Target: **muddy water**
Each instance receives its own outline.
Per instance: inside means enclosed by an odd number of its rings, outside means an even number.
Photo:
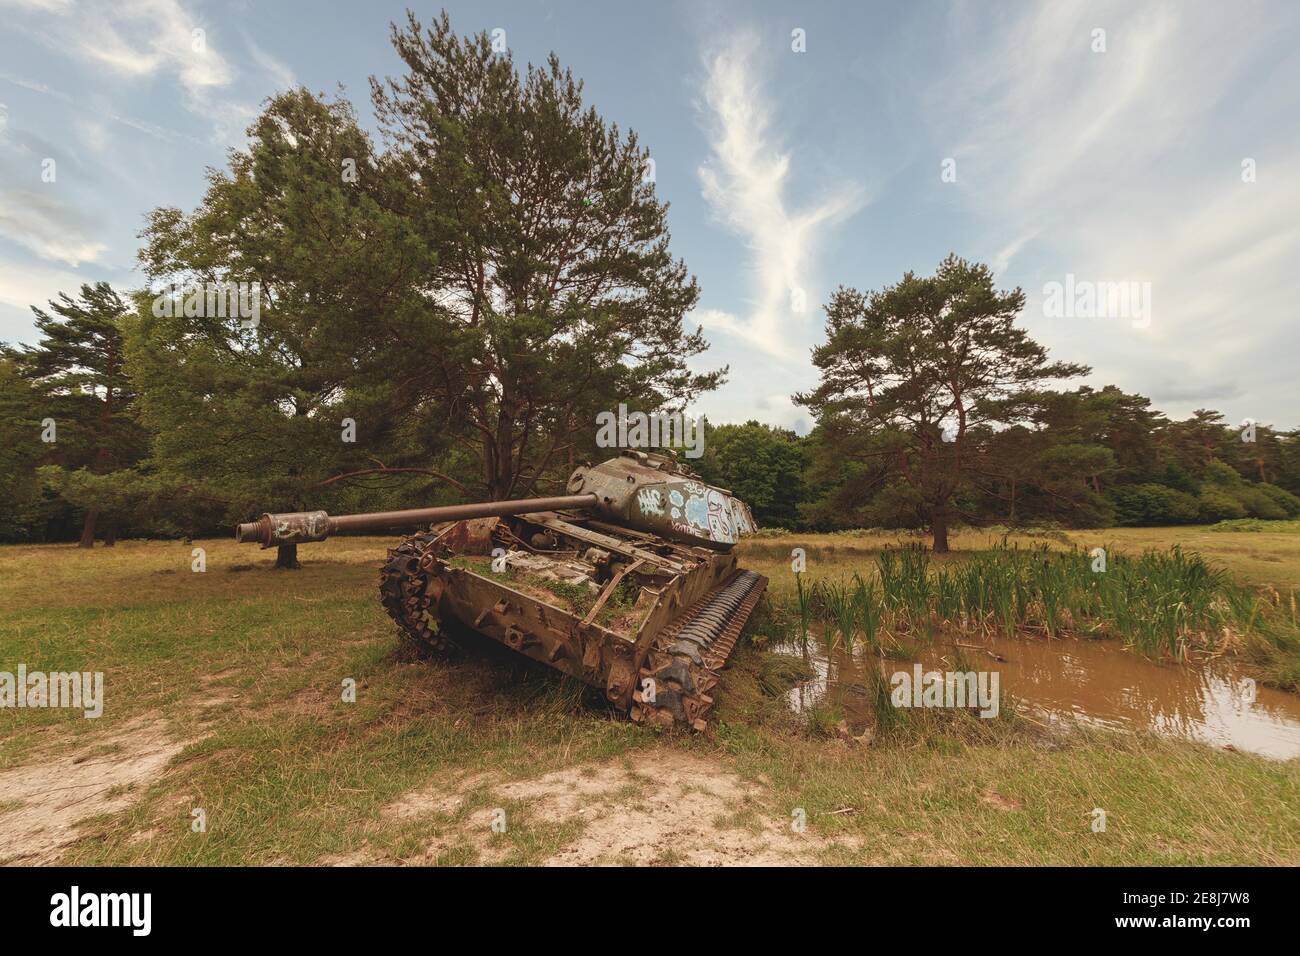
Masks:
[[[1182,665],[1154,663],[1112,641],[990,638],[982,641],[962,638],[960,647],[941,638],[919,658],[926,669],[998,672],[1001,695],[1014,697],[1031,717],[1041,722],[1070,721],[1128,731],[1149,731],[1172,737],[1181,737],[1282,759],[1300,756],[1300,696],[1253,684],[1229,664],[1219,661]],[[912,670],[912,661],[866,659],[861,645],[851,657],[838,645],[830,656],[819,636],[810,635],[807,657],[818,676],[790,690],[790,703],[801,711],[828,697],[842,708],[854,733],[872,721],[863,680],[864,666],[881,666],[886,674]],[[784,647],[785,652],[805,656],[800,648]]]

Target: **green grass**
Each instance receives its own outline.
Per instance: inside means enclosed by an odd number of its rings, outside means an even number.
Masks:
[[[856,572],[850,584],[832,578],[816,583],[813,600],[828,628],[851,653],[859,631],[874,645],[884,611],[891,631],[932,639],[938,627],[970,634],[1001,632],[1009,636],[1030,632],[1053,638],[1066,633],[1119,639],[1147,654],[1183,660],[1190,648],[1211,651],[1233,636],[1257,635],[1268,623],[1283,629],[1299,649],[1300,638],[1290,626],[1289,609],[1277,615],[1256,592],[1232,583],[1225,572],[1176,546],[1165,552],[1149,551],[1133,558],[1116,552],[1103,559],[1083,553],[999,547],[973,555],[963,564],[930,572],[928,554],[918,549],[884,550],[876,558],[880,597]]]
[[[58,710],[0,710],[0,771],[93,749],[137,719],[160,721],[175,739],[190,742],[160,775],[136,788],[132,806],[85,821],[59,862],[78,864],[270,864],[354,859],[452,864],[541,862],[582,836],[582,818],[548,819],[527,800],[502,801],[495,786],[663,748],[697,756],[753,782],[758,803],[720,807],[717,816],[732,825],[788,818],[802,806],[829,862],[977,863],[1298,863],[1298,766],[1199,746],[1103,733],[1049,739],[1010,709],[993,722],[953,713],[907,712],[868,746],[843,740],[834,712],[820,717],[820,736],[783,704],[785,690],[808,675],[804,664],[743,644],[721,687],[714,729],[705,736],[654,735],[592,703],[582,687],[502,651],[437,663],[406,660],[375,595],[376,566],[391,539],[341,539],[302,549],[303,571],[271,571],[271,556],[225,541],[205,541],[208,571],[192,574],[190,544],[125,541],[113,549],[38,546],[0,547],[0,668],[105,671],[106,715],[91,722]],[[960,576],[961,561],[930,561],[925,582],[899,555],[900,591],[887,599],[874,572],[875,553],[856,547],[809,554],[809,578],[837,578],[848,595],[844,626],[869,645],[872,616],[882,640],[888,619],[924,598],[942,620],[966,613],[970,581]],[[410,792],[478,778],[491,778],[466,790],[460,805],[405,820],[384,810]],[[767,539],[780,559],[752,555],[742,563],[770,574],[776,596],[798,599],[785,541]],[[783,625],[761,610],[749,631],[755,643],[778,639]],[[482,834],[476,821],[496,806],[512,821],[506,834]],[[1111,815],[1107,834],[1090,833],[1088,815],[1098,805]],[[208,831],[192,833],[190,810],[206,810]],[[357,703],[340,699],[343,679],[357,681]],[[996,602],[986,600],[983,612],[996,627]]]
[[[1264,683],[1292,691],[1300,687],[1300,627],[1295,590],[1236,581],[1214,551],[1211,558],[1175,542],[1167,548],[1130,553],[1108,542],[1100,551],[1038,541],[995,539],[987,549],[950,554],[938,562],[916,542],[873,549],[839,546],[820,552],[801,537],[790,537],[789,544],[808,551],[808,572],[798,576],[793,600],[780,561],[757,562],[773,579],[772,600],[799,616],[801,631],[811,616],[820,619],[829,640],[851,650],[860,636],[876,647],[881,640],[896,646],[902,641],[932,642],[938,634],[1068,636],[1117,639],[1150,657],[1181,661],[1195,653],[1238,652]],[[786,546],[770,537],[746,550],[750,560]]]
[[[1243,863],[1295,865],[1300,832],[1295,811],[1300,781],[1294,762],[1282,765],[1256,760],[1226,766],[1198,747],[1107,735],[1085,735],[1060,747],[1014,741],[978,744],[937,738],[928,746],[860,748],[795,737],[772,740],[745,728],[728,728],[723,742],[744,774],[767,781],[774,806],[805,809],[809,825],[842,845],[824,852],[821,862],[841,864],[876,863],[919,865],[1226,865]],[[1106,811],[1106,832],[1093,833],[1091,824],[1096,807]]]
[[[984,551],[1000,543],[1025,547],[1044,544],[1054,549],[1090,551],[1093,547],[1104,546],[1133,555],[1149,550],[1163,551],[1177,544],[1186,552],[1197,552],[1244,584],[1272,587],[1284,592],[1300,587],[1300,521],[1266,521],[1267,528],[1256,532],[1222,531],[1219,526],[1191,525],[1161,528],[1112,528],[1045,532],[965,529],[949,534],[953,554],[933,560],[936,564],[960,561],[973,552]],[[874,555],[884,548],[930,543],[928,536],[902,531],[861,531],[830,534],[768,534],[741,542],[740,551],[748,564],[770,575],[779,589],[794,587],[789,571],[791,547],[805,548],[809,573],[824,574],[824,565],[833,564],[848,577],[863,561],[874,562]]]

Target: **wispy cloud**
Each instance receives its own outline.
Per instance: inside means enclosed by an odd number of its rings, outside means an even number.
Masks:
[[[67,270],[28,266],[24,268],[0,268],[0,304],[12,307],[26,313],[32,304],[43,308],[49,300],[55,298],[58,293],[51,290],[62,290],[72,293],[87,279]]]
[[[289,67],[254,41],[246,30],[242,35],[245,44],[253,60],[271,79],[276,90],[283,90],[292,88],[298,85],[295,75]]]
[[[83,4],[74,8],[57,5],[42,7],[56,16],[44,21],[42,33],[51,45],[74,56],[126,76],[140,76],[161,73],[174,75],[191,96],[200,97],[210,88],[230,85],[235,76],[233,66],[207,41],[207,29],[203,20],[176,0],[115,0],[108,2]]]
[[[214,142],[229,142],[256,116],[256,108],[228,93],[240,73],[219,46],[206,19],[178,0],[93,0],[77,5],[27,0],[0,0],[0,4],[14,9],[24,17],[15,17],[16,24],[53,50],[106,75],[128,81],[156,77],[171,77],[178,83],[185,109],[212,122]],[[254,63],[279,81],[292,74],[262,50],[253,50]],[[16,79],[36,91],[57,95],[48,85]],[[116,116],[112,118],[143,128],[149,125]]]
[[[80,215],[58,199],[35,191],[11,189],[0,194],[0,236],[12,241],[45,259],[62,262],[75,267],[86,261],[96,261],[107,249],[106,244],[83,237],[81,230],[83,226]]]
[[[1037,309],[1040,289],[1029,281],[1027,321],[1054,352],[1091,362],[1097,379],[1145,393],[1177,414],[1228,396],[1233,408],[1277,410],[1295,404],[1291,359],[1300,341],[1293,318],[1300,291],[1300,274],[1286,264],[1300,259],[1300,144],[1294,124],[1281,120],[1300,109],[1300,89],[1268,73],[1295,55],[1286,48],[1300,23],[1300,10],[1272,7],[1266,30],[1259,15],[1239,15],[1226,8],[1178,3],[1060,2],[1011,8],[962,3],[953,7],[947,69],[936,77],[922,108],[938,140],[950,142],[960,170],[956,187],[964,205],[984,220],[999,273],[1031,251],[1040,282],[1070,273],[1093,281],[1138,280],[1152,283],[1152,320],[1149,330],[1118,320],[1047,321]],[[1242,182],[1240,163],[1251,156],[1260,162],[1257,182]],[[1227,384],[1237,380],[1245,387],[1239,400]],[[1096,30],[1104,30],[1105,51],[1098,50]]]
[[[826,198],[806,208],[792,209],[785,195],[791,172],[791,159],[773,129],[772,104],[765,94],[753,63],[758,47],[753,35],[739,34],[725,47],[708,52],[702,103],[712,154],[699,171],[704,195],[717,218],[743,238],[752,256],[749,266],[751,278],[750,312],[744,316],[709,308],[697,311],[694,317],[703,324],[743,338],[751,344],[775,356],[802,358],[802,348],[793,353],[786,332],[790,325],[803,323],[816,311],[813,259],[824,229],[857,211],[865,200],[864,190],[855,183],[839,183],[826,190]]]

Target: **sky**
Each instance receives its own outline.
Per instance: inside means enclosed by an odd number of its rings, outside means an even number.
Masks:
[[[671,247],[700,282],[701,298],[687,325],[701,325],[711,346],[694,367],[730,366],[728,382],[692,408],[716,423],[756,419],[806,432],[813,422],[790,396],[818,382],[809,352],[823,337],[824,305],[837,286],[880,290],[910,271],[928,275],[949,252],[991,265],[999,287],[1025,290],[1024,327],[1057,358],[1093,367],[1082,383],[1140,392],[1175,419],[1203,407],[1285,428],[1300,426],[1300,3],[1285,2],[959,2],[728,3],[724,2],[448,2],[444,4],[162,0],[0,0],[0,342],[35,342],[30,306],[102,279],[125,291],[144,284],[134,259],[147,212],[158,206],[196,207],[210,167],[222,168],[266,98],[298,84],[331,95],[341,86],[373,133],[368,79],[401,73],[388,30],[409,5],[426,21],[445,6],[457,31],[501,30],[518,67],[554,53],[584,81],[587,101],[651,151],[657,195],[670,204]]]

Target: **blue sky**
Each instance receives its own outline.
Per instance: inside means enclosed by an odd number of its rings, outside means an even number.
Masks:
[[[1090,381],[1144,393],[1176,418],[1202,406],[1287,427],[1300,426],[1300,321],[1300,3],[1102,2],[899,2],[751,3],[446,3],[457,30],[503,29],[517,64],[540,61],[552,50],[585,81],[587,98],[607,119],[635,130],[655,161],[656,190],[669,202],[673,249],[701,282],[702,301],[689,321],[702,324],[712,345],[699,366],[730,365],[730,382],[695,408],[715,421],[763,420],[807,430],[808,418],[788,397],[817,381],[808,350],[821,338],[822,305],[837,284],[879,289],[908,271],[929,272],[950,251],[991,264],[1003,286],[1022,286],[1029,300],[1022,321],[1057,357],[1093,365]],[[0,341],[32,341],[30,306],[87,281],[106,279],[126,290],[142,283],[134,259],[145,213],[157,205],[195,206],[209,166],[222,167],[264,98],[294,83],[331,94],[340,83],[372,130],[367,78],[400,72],[387,30],[409,4],[426,20],[442,5],[392,3],[0,0]],[[1130,282],[1150,292],[1146,317],[1051,314],[1044,290],[1071,275],[1076,283]],[[48,158],[56,163],[53,183],[41,178]],[[195,29],[203,30],[204,51],[192,49]]]

